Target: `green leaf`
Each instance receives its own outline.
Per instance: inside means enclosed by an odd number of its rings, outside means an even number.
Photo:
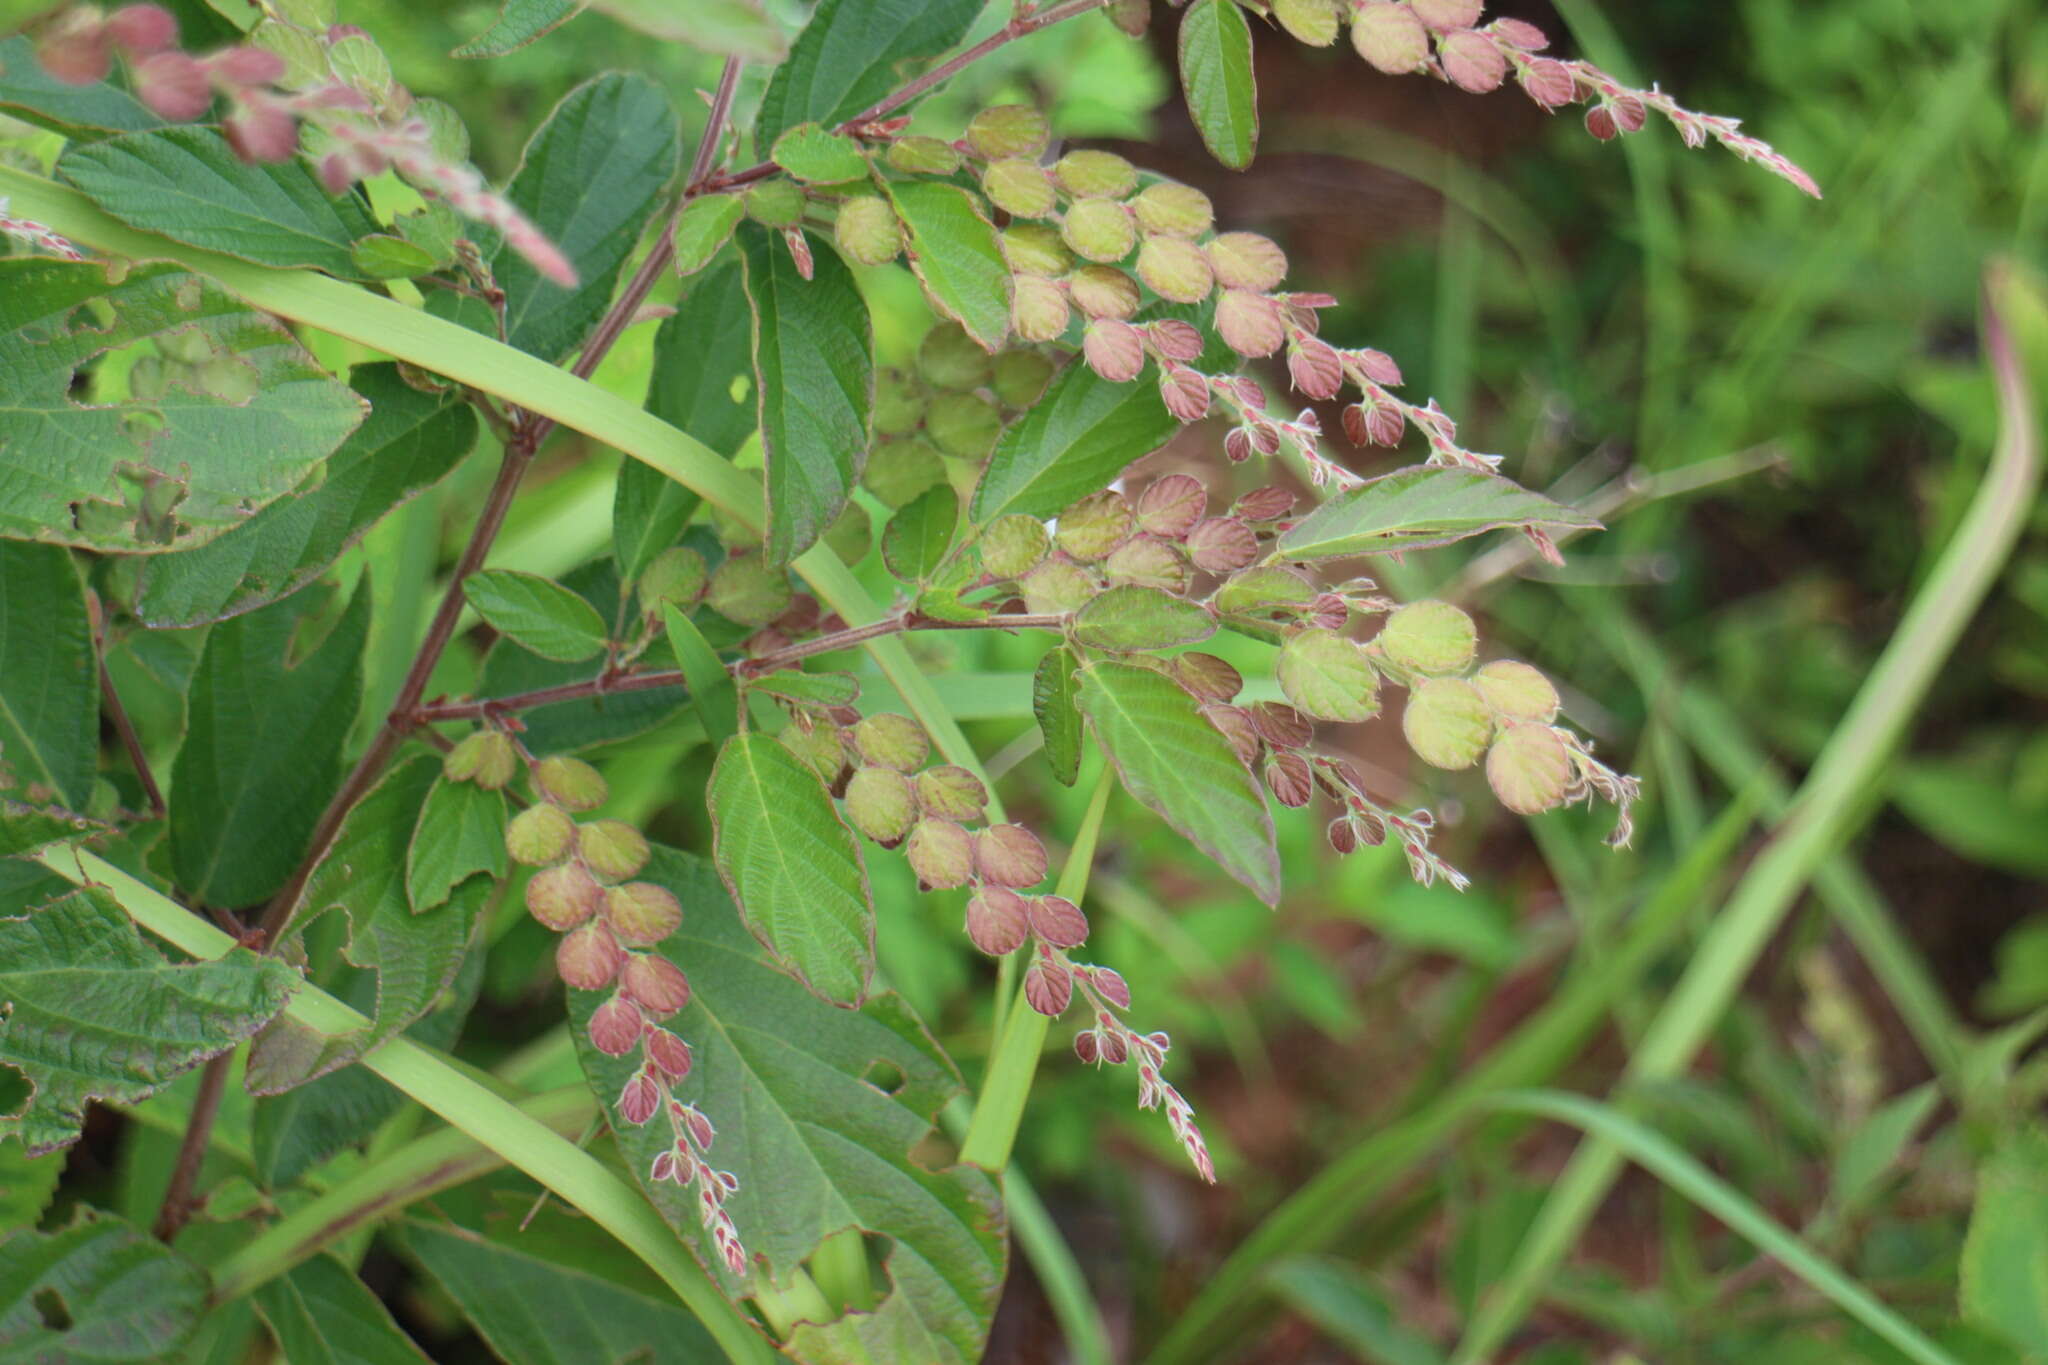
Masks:
[[[1145,383],[1115,384],[1101,378],[1085,365],[1073,364],[1063,370],[1040,400],[1004,431],[973,494],[969,511],[974,524],[985,525],[1011,512],[1048,518],[1114,479],[1125,466],[1164,445],[1181,426],[1167,411],[1153,384]]]
[[[114,1216],[81,1207],[77,1222],[58,1232],[19,1231],[0,1244],[0,1359],[66,1365],[94,1362],[166,1360],[194,1332],[207,1306],[208,1283],[205,1272],[181,1255]],[[52,1309],[61,1309],[61,1326],[51,1324]]]
[[[1247,168],[1253,159],[1259,128],[1251,33],[1245,17],[1234,0],[1199,0],[1183,17],[1179,38],[1179,69],[1190,114],[1210,152],[1223,164],[1238,171]]]
[[[871,165],[855,140],[846,134],[829,131],[814,123],[805,123],[789,129],[776,139],[770,159],[798,180],[816,183],[835,183],[867,178]]]
[[[444,778],[437,781],[423,805],[407,852],[406,883],[408,900],[416,914],[444,904],[455,887],[478,872],[502,881],[509,867],[505,842],[506,808],[503,792],[485,789],[469,782],[454,782]]]
[[[506,338],[514,347],[550,360],[576,348],[608,307],[620,272],[662,192],[677,173],[680,135],[675,113],[661,87],[646,78],[612,73],[588,81],[565,96],[528,144],[521,165],[507,189],[508,196],[569,259],[580,278],[572,290],[546,279],[519,253],[500,249],[492,263],[497,283],[505,291]]]
[[[666,1292],[651,1294],[580,1265],[546,1257],[551,1247],[546,1238],[530,1237],[515,1248],[444,1224],[410,1221],[404,1225],[403,1244],[454,1302],[498,1358],[512,1365],[586,1365],[590,1362],[633,1361],[651,1365],[695,1365],[718,1358],[718,1351],[699,1323]]]
[[[370,278],[357,264],[351,245],[381,231],[380,226],[354,190],[331,196],[304,160],[295,157],[279,162],[247,162],[237,155],[221,134],[207,127],[176,126],[129,134],[66,149],[56,170],[113,216],[138,229],[263,265],[314,268],[346,279]]]
[[[612,526],[614,560],[622,585],[635,584],[647,566],[661,552],[675,545],[702,500],[693,492],[644,462],[628,459],[621,464],[614,493]]]
[[[926,491],[892,515],[884,531],[882,545],[883,560],[890,573],[905,583],[923,583],[940,567],[953,543],[958,521],[959,501],[951,486],[942,483]]]
[[[356,241],[350,245],[350,258],[356,269],[369,280],[406,279],[415,278],[431,273],[444,261],[426,247],[403,236],[377,231]]]
[[[860,849],[818,776],[801,758],[771,736],[754,732],[734,735],[721,748],[707,789],[716,864],[750,930],[786,969],[825,1000],[851,1008],[865,999],[874,967],[873,911]]]
[[[737,732],[738,698],[733,680],[695,623],[671,602],[661,605],[666,635],[686,679],[692,703],[700,718],[709,744],[720,747]]]
[[[31,1157],[21,1141],[0,1141],[0,1228],[17,1229],[33,1227],[39,1222],[54,1195],[66,1162],[60,1154],[52,1153]]]
[[[721,1130],[709,1154],[713,1166],[736,1174],[740,1187],[724,1202],[750,1255],[780,1284],[829,1236],[852,1227],[884,1240],[886,1297],[871,1310],[825,1327],[800,1327],[793,1355],[804,1360],[860,1359],[854,1337],[872,1361],[980,1361],[1003,1273],[1005,1245],[1000,1196],[986,1172],[959,1165],[933,1170],[913,1152],[932,1135],[931,1117],[961,1088],[956,1072],[899,996],[877,994],[858,1013],[833,1009],[763,962],[703,860],[659,847],[645,875],[677,894],[685,907],[684,924],[661,948],[692,978],[693,1001],[670,1025],[696,1049],[696,1066],[673,1095],[698,1107]],[[693,1192],[646,1180],[651,1159],[671,1140],[665,1122],[631,1128],[612,1112],[620,1147],[651,1201],[731,1293],[747,1290],[724,1269],[703,1230]],[[586,1077],[609,1104],[639,1061],[604,1057],[588,1044],[585,1024],[604,994],[571,991],[572,1022]]]
[[[498,18],[478,36],[452,50],[450,55],[459,58],[486,58],[504,55],[532,43],[561,25],[580,12],[588,0],[503,0]]]
[[[379,1298],[359,1278],[331,1256],[318,1254],[258,1288],[254,1296],[257,1309],[269,1326],[282,1356],[293,1365],[415,1365],[428,1359],[398,1326]]]
[[[1421,465],[1369,480],[1330,499],[1281,536],[1276,548],[1281,555],[1297,561],[1388,553],[1441,546],[1491,530],[1512,527],[1535,527],[1556,530],[1600,527],[1600,523],[1589,515],[1528,490],[1499,475],[1468,469]]]
[[[1217,622],[1205,607],[1155,587],[1125,584],[1114,586],[1092,597],[1072,619],[1072,638],[1085,646],[1119,652],[1130,652],[1193,643],[1214,634]]]
[[[381,518],[448,474],[474,447],[479,424],[472,408],[448,394],[427,394],[405,383],[394,364],[357,366],[350,382],[370,404],[369,417],[325,463],[291,492],[203,546],[133,559],[132,611],[155,629],[188,626],[236,615],[300,590],[319,575]]]
[[[0,1117],[0,1140],[18,1136],[33,1156],[76,1141],[88,1102],[135,1103],[155,1093],[177,1075],[241,1042],[282,1009],[298,977],[285,963],[236,948],[218,961],[173,965],[148,943],[109,893],[97,887],[78,890],[21,918],[0,920],[0,1037],[0,1077],[18,1071],[33,1088],[25,1110]]]
[[[697,196],[689,201],[678,216],[673,232],[675,262],[679,274],[687,276],[702,270],[724,246],[745,214],[744,202],[739,195],[722,193]]]
[[[608,635],[605,622],[594,607],[573,591],[537,575],[508,570],[484,570],[464,579],[464,592],[471,606],[493,627],[533,653],[558,662],[572,662],[590,658],[604,650]]]
[[[0,540],[0,791],[41,805],[51,802],[81,810],[88,804],[96,776],[99,744],[98,667],[83,583],[69,551],[61,547]]]
[[[1273,825],[1260,789],[1224,737],[1202,713],[1193,697],[1164,675],[1139,666],[1113,662],[1092,662],[1082,669],[1078,703],[1129,792],[1270,905],[1279,900],[1280,872]]]
[[[0,112],[37,126],[56,130],[75,142],[91,141],[93,137],[162,127],[165,122],[132,95],[105,80],[82,86],[66,83],[47,73],[36,58],[34,43],[26,37],[16,36],[0,41]]]
[[[1401,1324],[1383,1292],[1355,1267],[1330,1257],[1302,1256],[1279,1263],[1267,1275],[1278,1297],[1303,1317],[1369,1365],[1440,1365],[1445,1356],[1427,1338]]]
[[[568,752],[639,735],[671,718],[686,699],[682,688],[664,688],[615,693],[537,707],[521,712],[528,749],[543,754]],[[501,639],[486,655],[478,695],[496,697],[591,680],[603,664],[555,662],[533,654],[510,639]],[[614,564],[607,558],[581,565],[562,577],[562,585],[579,595],[595,612],[615,613],[621,602],[620,582]],[[668,667],[659,644],[640,660],[648,668]]]
[[[141,266],[109,284],[105,265],[20,257],[0,260],[0,536],[49,540],[114,551],[159,551],[216,537],[299,483],[363,419],[362,401],[320,369],[279,322],[243,308],[219,288],[168,266]],[[153,339],[203,363],[174,366],[177,381],[152,398],[114,397],[87,405],[73,397],[75,373],[102,354]]]
[[[944,53],[963,38],[983,7],[982,0],[822,0],[769,84],[756,119],[756,145],[765,152],[786,129],[810,121],[831,127],[870,107],[903,83],[923,62]]]
[[[1894,1172],[1912,1140],[1941,1101],[1941,1092],[1934,1082],[1927,1082],[1886,1101],[1861,1121],[1840,1150],[1830,1170],[1829,1215],[1837,1219],[1856,1214],[1878,1194],[1886,1177]]]
[[[103,832],[109,827],[63,810],[28,804],[0,796],[0,858],[9,858],[41,848],[49,844],[72,840],[97,832]]]
[[[754,380],[767,475],[767,553],[776,564],[786,562],[813,544],[840,514],[860,473],[869,444],[874,388],[872,329],[867,307],[849,268],[830,247],[813,238],[814,279],[803,280],[785,248],[768,233],[750,231],[740,235],[746,286],[753,309]]]
[[[591,0],[592,7],[620,22],[659,39],[683,43],[716,55],[766,64],[780,62],[790,47],[781,25],[764,12],[757,0],[693,0],[680,6],[669,0]]]
[[[444,906],[416,915],[407,894],[407,856],[420,813],[440,773],[439,758],[421,756],[393,769],[350,813],[292,912],[285,936],[304,936],[328,910],[340,909],[348,923],[347,963],[376,973],[373,1020],[368,1026],[338,1034],[322,1034],[290,1017],[280,1018],[255,1038],[248,1061],[247,1086],[255,1095],[275,1094],[342,1067],[407,1028],[434,1008],[461,969],[480,913],[493,888],[487,878],[472,878],[457,887]]]
[[[817,707],[834,707],[850,705],[859,698],[859,683],[848,673],[810,673],[797,670],[781,670],[751,681],[748,685],[751,690],[802,705]]]
[[[1011,301],[1011,274],[994,227],[982,213],[973,196],[960,187],[925,181],[889,181],[887,188],[898,214],[910,231],[909,261],[938,312],[956,321],[988,351],[997,351],[1009,331]]]
[[[756,383],[749,356],[752,345],[753,311],[742,267],[733,261],[699,278],[656,333],[647,410],[730,459],[757,428],[757,408],[749,392]]]
[[[224,907],[253,906],[281,888],[304,851],[322,809],[340,780],[342,748],[362,694],[362,656],[369,620],[369,593],[360,587],[324,640],[309,650],[304,637],[329,592],[305,593],[212,627],[189,685],[186,735],[172,766],[169,829],[171,864],[179,887],[205,904]]]
[[[1078,705],[1080,682],[1078,658],[1072,650],[1063,646],[1050,650],[1039,662],[1032,680],[1031,693],[1032,709],[1043,738],[1045,756],[1055,779],[1070,788],[1077,780],[1083,741],[1082,720]]]
[[[1964,1320],[1997,1333],[2029,1353],[2027,1360],[2037,1361],[2048,1346],[2048,1179],[2048,1134],[2035,1124],[2010,1131],[1978,1171],[1976,1200],[1963,1250],[1960,1274],[1960,1305]]]

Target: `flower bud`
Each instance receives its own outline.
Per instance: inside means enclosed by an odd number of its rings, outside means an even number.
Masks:
[[[1019,103],[986,108],[973,117],[966,130],[966,141],[983,156],[992,159],[1016,157],[1034,157],[1044,150],[1050,136],[1050,126],[1044,115],[1034,108]]]
[[[1219,574],[1231,573],[1248,566],[1258,556],[1257,536],[1246,523],[1234,517],[1219,517],[1206,519],[1191,530],[1186,540],[1187,552],[1195,566],[1207,572]]]
[[[1298,754],[1290,752],[1280,752],[1269,756],[1264,766],[1264,775],[1267,785],[1281,805],[1290,808],[1299,808],[1307,805],[1313,794],[1314,786],[1312,771],[1307,761]]]
[[[596,1009],[588,1022],[587,1030],[590,1041],[598,1050],[608,1056],[617,1057],[626,1055],[638,1044],[646,1022],[638,1006],[622,992],[614,995]]]
[[[298,151],[299,132],[296,120],[287,110],[270,105],[245,109],[227,118],[223,124],[224,135],[231,148],[242,161],[272,165],[289,159]]]
[[[1343,387],[1344,375],[1342,362],[1335,349],[1316,337],[1298,336],[1289,347],[1288,363],[1291,382],[1294,387],[1310,398],[1323,401],[1335,398]]]
[[[904,845],[907,861],[924,889],[950,889],[964,885],[971,879],[974,870],[973,841],[967,831],[957,823],[933,818],[918,820]]]
[[[223,49],[207,60],[206,64],[211,77],[222,86],[232,88],[272,84],[286,74],[286,65],[282,55],[264,48],[252,46],[234,46]]]
[[[1185,592],[1190,576],[1181,554],[1167,542],[1141,535],[1126,542],[1109,555],[1102,565],[1111,583],[1151,587],[1175,594]]]
[[[903,248],[903,231],[893,208],[878,195],[862,194],[851,197],[841,205],[835,223],[835,240],[848,258],[861,265],[878,266],[895,260]]]
[[[548,928],[557,932],[571,929],[589,919],[602,905],[604,890],[581,865],[568,863],[535,873],[528,881],[525,894],[527,908],[534,918]]]
[[[1097,594],[1098,586],[1091,576],[1074,564],[1056,560],[1040,565],[1019,582],[1028,612],[1035,614],[1065,614],[1077,611]]]
[[[1130,194],[1137,184],[1136,168],[1125,158],[1107,151],[1087,149],[1068,152],[1055,164],[1054,171],[1063,189],[1076,198],[1102,198],[1121,199]]]
[[[545,867],[559,862],[566,857],[576,838],[576,824],[567,813],[555,805],[543,803],[532,806],[513,817],[506,827],[504,838],[507,850],[514,861],[528,866]]]
[[[1577,97],[1576,80],[1570,69],[1562,62],[1548,58],[1537,58],[1528,62],[1517,71],[1517,79],[1531,99],[1546,110],[1554,110],[1572,102]]]
[[[710,577],[705,600],[714,611],[741,625],[760,627],[773,622],[789,608],[794,596],[786,574],[780,567],[771,565],[761,553],[749,553],[728,557]]]
[[[488,729],[474,732],[460,741],[444,757],[443,772],[452,781],[471,781],[488,790],[499,790],[509,783],[517,768],[518,756],[511,739],[502,732]]]
[[[1483,665],[1473,676],[1472,681],[1491,708],[1504,719],[1548,722],[1554,719],[1559,709],[1558,693],[1548,678],[1535,668],[1521,661],[1502,659]]]
[[[1093,1030],[1084,1030],[1076,1035],[1073,1041],[1074,1050],[1078,1059],[1085,1064],[1095,1064],[1099,1058],[1098,1036]]]
[[[627,956],[621,974],[621,991],[659,1018],[665,1018],[688,1005],[692,993],[685,974],[666,958],[653,953],[640,953]]]
[[[1129,505],[1121,494],[1112,489],[1106,489],[1081,499],[1059,514],[1054,539],[1060,548],[1075,559],[1086,562],[1103,559],[1131,533],[1134,519]]]
[[[946,141],[931,136],[914,135],[897,139],[889,145],[888,160],[892,168],[909,174],[949,175],[960,167],[961,155]]]
[[[661,1089],[654,1077],[643,1067],[630,1077],[622,1090],[617,1107],[621,1118],[631,1126],[638,1127],[652,1119],[660,1107]]]
[[[587,811],[600,806],[608,798],[608,788],[602,776],[588,763],[568,756],[551,756],[538,762],[531,773],[535,788],[550,801],[570,811]]]
[[[918,805],[924,814],[961,822],[975,822],[982,819],[987,800],[987,790],[977,776],[965,768],[948,764],[933,767],[919,774],[915,780]]]
[[[1486,773],[1489,784],[1504,807],[1518,814],[1531,815],[1557,807],[1563,800],[1571,779],[1571,758],[1557,732],[1548,726],[1535,723],[1517,722],[1506,725],[1487,753]]]
[[[1073,985],[1070,971],[1064,966],[1052,960],[1041,958],[1027,969],[1023,982],[1023,992],[1030,1007],[1038,1013],[1051,1017],[1059,1017],[1071,1001]]]
[[[1498,88],[1507,75],[1508,62],[1493,39],[1481,33],[1468,30],[1449,34],[1441,41],[1439,56],[1445,73],[1453,83],[1470,93],[1486,93]]]
[[[1326,830],[1328,841],[1333,850],[1340,855],[1347,855],[1355,851],[1359,842],[1357,832],[1351,819],[1347,814],[1331,821]]]
[[[1351,41],[1357,53],[1376,69],[1387,74],[1406,74],[1421,68],[1429,57],[1428,33],[1422,22],[1408,5],[1387,0],[1366,0],[1354,10],[1351,26]]]
[[[212,102],[213,92],[205,67],[198,61],[183,52],[173,49],[158,52],[143,58],[134,65],[132,75],[136,96],[153,112],[170,122],[185,122],[197,119],[204,114]]]
[[[1017,218],[1041,218],[1049,215],[1057,208],[1058,196],[1054,183],[1045,169],[1034,160],[1024,157],[993,160],[984,170],[981,181],[983,192],[994,206]]]
[[[999,518],[989,526],[981,541],[980,552],[983,566],[988,573],[999,579],[1018,579],[1042,562],[1049,547],[1050,538],[1043,524],[1029,516],[1011,514]]]
[[[595,990],[609,985],[624,964],[625,954],[608,928],[601,923],[593,922],[566,934],[558,943],[556,953],[557,970],[565,984],[576,989]]]
[[[688,1077],[693,1065],[693,1052],[687,1043],[677,1035],[665,1029],[654,1028],[646,1031],[642,1040],[648,1062],[671,1084],[679,1082]]]
[[[1469,615],[1451,604],[1431,599],[1408,604],[1393,612],[1374,641],[1393,663],[1410,671],[1433,675],[1459,672],[1470,664],[1476,652],[1476,629]]]
[[[1126,1037],[1120,1030],[1104,1029],[1101,1033],[1099,1048],[1102,1061],[1112,1065],[1122,1065],[1127,1061],[1129,1053]]]
[[[1148,186],[1131,201],[1138,222],[1148,234],[1161,234],[1182,238],[1195,238],[1208,229],[1213,221],[1213,207],[1207,195],[1191,186],[1162,181]]]
[[[578,852],[592,873],[606,881],[619,881],[634,876],[646,865],[650,854],[648,842],[638,829],[623,820],[606,819],[584,823],[577,831]]]
[[[861,720],[853,729],[853,741],[858,752],[867,763],[906,773],[914,772],[923,767],[929,755],[930,745],[923,729],[910,717],[896,713],[880,713]]]
[[[1584,124],[1590,134],[1597,140],[1606,141],[1614,139],[1618,134],[1617,124],[1610,109],[1604,104],[1589,108],[1584,117]]]
[[[979,950],[988,955],[1000,957],[1022,946],[1030,931],[1030,915],[1028,903],[1015,892],[1003,887],[988,886],[980,889],[970,898],[967,908],[965,926],[969,938]]]
[[[1208,414],[1211,401],[1208,377],[1190,368],[1170,362],[1162,362],[1158,379],[1158,389],[1163,403],[1174,418],[1184,424],[1199,421]]]
[[[1153,481],[1140,496],[1136,505],[1136,517],[1139,528],[1149,534],[1174,539],[1185,537],[1203,516],[1207,503],[1206,487],[1197,479],[1187,474],[1170,474]]]
[[[1131,999],[1129,988],[1120,974],[1110,968],[1097,966],[1089,969],[1090,984],[1106,1003],[1119,1010],[1129,1009]]]
[[[1130,210],[1120,203],[1105,199],[1083,199],[1069,206],[1061,222],[1061,239],[1076,255],[1086,260],[1105,264],[1119,261],[1129,255],[1136,242],[1136,233]]]
[[[1076,947],[1086,941],[1089,933],[1089,925],[1084,913],[1071,901],[1053,894],[1028,901],[1032,930],[1045,942],[1056,948],[1067,949]]]
[[[850,822],[869,838],[884,847],[893,848],[909,833],[916,814],[911,783],[903,774],[891,768],[868,766],[856,770],[846,789],[845,808]]]
[[[1226,289],[1217,304],[1215,322],[1218,335],[1235,351],[1247,357],[1263,357],[1277,352],[1285,342],[1286,331],[1278,304],[1266,295],[1239,289]]]
[[[1047,855],[1038,837],[1020,824],[1000,824],[980,831],[973,839],[973,859],[976,870],[985,881],[1001,886],[1019,888],[1033,886],[1043,880],[1047,871]]]
[[[637,585],[638,598],[643,611],[653,613],[661,603],[670,602],[687,611],[703,595],[709,575],[704,559],[696,550],[677,545],[662,551],[653,558],[642,572]]]
[[[68,85],[88,85],[104,80],[111,70],[112,56],[109,25],[99,20],[92,11],[75,11],[60,19],[40,40],[36,49],[36,61],[48,75]]]
[[[1422,682],[1411,692],[1403,714],[1403,733],[1411,749],[1428,764],[1454,771],[1470,767],[1486,749],[1493,730],[1492,714],[1477,689],[1463,680],[1433,677]]]
[[[1209,258],[1202,249],[1185,239],[1156,234],[1146,238],[1137,257],[1136,268],[1140,278],[1161,297],[1174,302],[1192,304],[1205,301],[1213,290],[1215,278]]]
[[[633,882],[606,889],[603,911],[604,918],[622,944],[633,947],[648,947],[659,943],[675,932],[684,917],[677,897],[661,886],[647,882]]]
[[[1200,332],[1189,323],[1176,318],[1164,318],[1147,323],[1142,330],[1149,337],[1154,348],[1167,360],[1189,362],[1199,359],[1205,350],[1205,344]]]
[[[1112,319],[1097,319],[1087,324],[1083,334],[1083,356],[1090,368],[1102,378],[1114,384],[1132,381],[1142,372],[1145,361],[1143,334],[1129,323]]]

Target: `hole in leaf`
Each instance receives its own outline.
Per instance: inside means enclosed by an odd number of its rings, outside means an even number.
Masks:
[[[39,1319],[46,1329],[57,1332],[67,1332],[73,1325],[73,1320],[57,1289],[46,1287],[35,1291],[32,1297],[32,1303]]]
[[[901,1068],[885,1060],[876,1060],[870,1064],[862,1076],[862,1080],[885,1094],[894,1096],[899,1094],[907,1083],[907,1075]]]
[[[8,1063],[0,1062],[0,1117],[15,1118],[25,1113],[33,1097],[34,1085],[20,1069]],[[4,1022],[9,1010],[0,1006],[0,1022]]]

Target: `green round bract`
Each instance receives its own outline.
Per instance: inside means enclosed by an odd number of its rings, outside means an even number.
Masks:
[[[925,424],[926,434],[943,453],[967,459],[980,460],[993,448],[1002,430],[1002,415],[994,404],[975,393],[953,393],[938,396],[930,405]]]
[[[1492,733],[1492,715],[1483,698],[1471,684],[1459,679],[1433,678],[1424,681],[1411,691],[1403,715],[1403,733],[1411,749],[1424,761],[1439,768],[1458,770],[1470,767],[1485,752]]]
[[[1044,114],[1031,106],[1012,104],[984,109],[971,120],[966,131],[966,141],[980,154],[991,159],[1034,156],[1043,151],[1050,137],[1050,126]]]
[[[1375,640],[1391,661],[1403,669],[1435,676],[1462,671],[1471,663],[1476,651],[1477,633],[1469,614],[1446,602],[1427,600],[1411,603],[1394,611]]]
[[[963,391],[979,387],[988,381],[990,370],[990,356],[958,323],[942,322],[928,331],[919,346],[918,369],[928,382],[941,389]]]
[[[1532,815],[1554,808],[1563,802],[1571,779],[1571,758],[1558,732],[1546,725],[1521,721],[1505,726],[1487,754],[1486,770],[1488,782],[1504,806],[1517,814]]]
[[[1119,203],[1108,200],[1091,199],[1078,201],[1069,207],[1061,222],[1061,238],[1077,256],[1099,263],[1114,263],[1129,255],[1136,241],[1136,232],[1129,210]]]
[[[983,568],[997,579],[1017,579],[1028,573],[1042,561],[1050,546],[1050,538],[1043,524],[1034,518],[1013,513],[1000,518],[986,528],[980,546]]]
[[[761,554],[753,553],[728,557],[710,577],[705,600],[713,610],[738,624],[757,627],[766,625],[788,610],[793,600],[793,593],[784,570],[769,564]]]
[[[1276,673],[1283,692],[1296,708],[1317,719],[1344,722],[1361,722],[1379,713],[1378,677],[1360,645],[1334,631],[1315,629],[1298,632],[1285,642],[1276,662]]]

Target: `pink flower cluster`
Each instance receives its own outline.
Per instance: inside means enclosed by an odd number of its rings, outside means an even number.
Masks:
[[[83,261],[87,258],[72,242],[40,222],[13,215],[9,198],[0,195],[0,234],[17,239],[45,252],[72,261]]]
[[[694,1106],[668,1098],[664,1105],[671,1127],[672,1145],[657,1155],[651,1165],[650,1178],[657,1183],[668,1181],[684,1188],[696,1187],[700,1218],[727,1268],[735,1275],[743,1275],[747,1268],[747,1256],[732,1219],[723,1207],[726,1199],[740,1188],[735,1175],[713,1169],[706,1158],[716,1133],[709,1119]]]

